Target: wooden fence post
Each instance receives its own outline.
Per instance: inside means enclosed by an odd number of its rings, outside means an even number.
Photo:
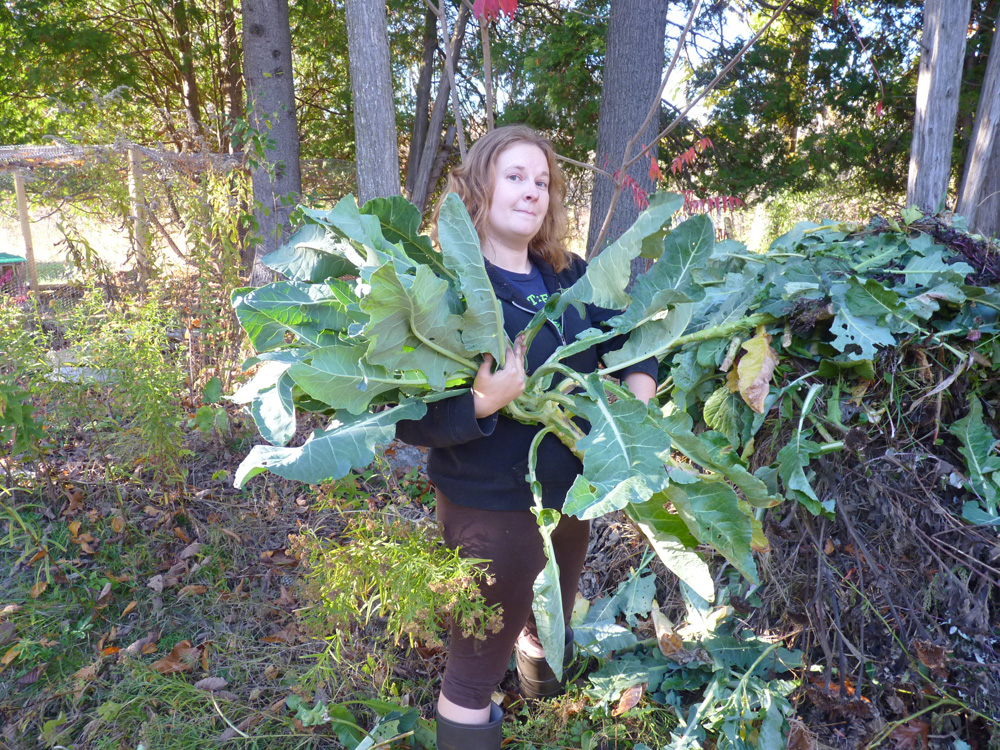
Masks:
[[[136,244],[137,262],[140,280],[145,283],[150,277],[150,266],[148,254],[149,242],[149,232],[146,205],[143,184],[143,173],[140,151],[135,147],[130,147],[128,151],[129,165],[129,187],[131,208],[134,224],[134,233]]]
[[[15,189],[22,234],[25,244],[27,272],[31,290],[37,294],[38,290],[38,279],[33,248],[24,179],[23,175],[15,170],[14,175]]]

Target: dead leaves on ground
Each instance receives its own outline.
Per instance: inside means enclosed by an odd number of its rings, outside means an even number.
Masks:
[[[176,644],[169,655],[158,660],[149,666],[162,675],[176,674],[190,671],[195,668],[202,653],[201,649],[196,647],[188,640],[183,640]]]

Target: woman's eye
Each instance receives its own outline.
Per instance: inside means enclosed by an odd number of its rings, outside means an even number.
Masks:
[[[540,181],[536,183],[539,187],[543,189],[547,189],[548,185],[544,181]]]

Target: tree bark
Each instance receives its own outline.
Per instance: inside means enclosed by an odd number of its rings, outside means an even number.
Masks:
[[[260,262],[262,256],[277,249],[288,231],[288,220],[301,192],[301,178],[292,68],[291,41],[287,0],[242,0],[244,67],[250,124],[254,134],[244,148],[251,156],[254,202],[260,242],[256,246],[251,275],[251,285],[260,286],[273,278],[273,273]]]
[[[386,18],[385,0],[345,0],[350,73],[355,127],[357,190],[357,200],[360,205],[373,198],[400,194],[399,157]]]
[[[450,86],[446,72],[442,71],[439,80],[439,85],[431,113],[430,121],[418,164],[416,168],[417,173],[410,200],[423,213],[436,181],[431,180],[434,165],[442,146],[442,135],[449,110]],[[451,41],[451,59],[456,65],[464,38],[469,12],[464,4],[460,10]]]
[[[971,11],[971,0],[925,0],[922,45],[907,192],[907,204],[917,206],[927,212],[935,212],[947,194],[951,165],[951,155],[959,102],[959,95],[968,27]]]
[[[219,20],[221,27],[220,45],[221,51],[221,84],[226,114],[226,122],[223,129],[223,136],[220,145],[223,151],[231,151],[231,136],[233,125],[244,117],[243,75],[240,60],[240,49],[235,16],[232,0],[219,0]]]
[[[663,69],[667,0],[611,0],[601,98],[598,123],[596,156],[598,166],[613,172],[621,165],[624,147],[642,124],[659,89]],[[604,249],[593,246],[604,222],[614,190],[613,181],[598,173],[594,180],[588,237],[587,257],[591,258]],[[640,210],[633,198],[633,191],[627,185],[610,223],[607,239],[610,244],[636,220]],[[626,174],[647,194],[655,187],[649,175],[649,161],[641,158]],[[652,142],[659,130],[659,119],[655,116],[639,140],[639,146]],[[654,148],[650,153],[653,158],[657,157],[658,149]]]
[[[187,9],[184,0],[174,0],[171,7],[177,40],[179,55],[181,88],[188,129],[193,137],[197,138],[203,135],[199,86],[195,74],[190,31],[187,16]]]
[[[425,10],[425,19],[423,43],[423,56],[416,91],[416,105],[412,132],[408,151],[405,181],[405,191],[407,196],[412,196],[417,174],[417,167],[427,135],[429,119],[430,96],[437,43],[437,16],[432,10]]]
[[[1000,34],[995,31],[980,96],[973,133],[958,202],[957,212],[968,220],[970,229],[986,236],[1000,235],[1000,140]]]

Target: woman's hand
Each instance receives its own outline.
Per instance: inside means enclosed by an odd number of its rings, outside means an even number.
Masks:
[[[631,393],[637,398],[647,404],[656,393],[657,385],[656,380],[644,372],[634,372],[625,376],[624,383]]]
[[[504,367],[493,371],[495,360],[492,355],[486,354],[475,379],[472,390],[474,399],[476,417],[481,419],[490,416],[519,397],[524,391],[526,378],[525,371],[525,354],[523,337],[517,337],[512,348],[507,349]]]

